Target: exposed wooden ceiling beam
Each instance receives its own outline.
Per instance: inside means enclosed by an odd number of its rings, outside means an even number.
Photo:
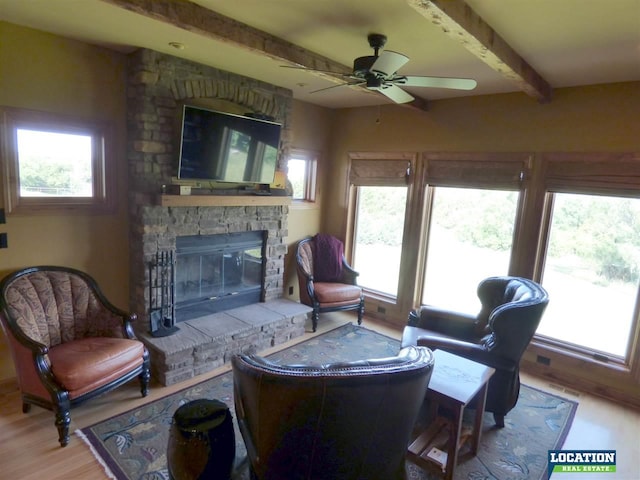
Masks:
[[[462,43],[464,47],[492,68],[507,78],[515,81],[524,92],[535,98],[541,103],[548,103],[552,97],[552,88],[544,78],[539,74],[501,37],[474,11],[462,0],[407,0],[409,5],[434,24],[442,28],[445,33]]]
[[[352,74],[352,68],[310,51],[267,33],[203,7],[194,3],[182,0],[101,0],[108,3],[138,14],[166,23],[216,41],[220,41],[293,66],[299,66],[324,72],[311,72],[333,82],[344,84],[348,83],[342,74]],[[401,105],[421,110],[427,110],[427,101],[417,98],[413,102]],[[371,93],[371,91],[359,86],[354,88]]]

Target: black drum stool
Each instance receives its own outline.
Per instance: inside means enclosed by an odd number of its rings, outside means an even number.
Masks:
[[[235,437],[231,413],[225,403],[218,400],[199,399],[187,403],[179,407],[174,414],[168,443],[167,458],[169,475],[172,480],[229,480],[235,457]]]

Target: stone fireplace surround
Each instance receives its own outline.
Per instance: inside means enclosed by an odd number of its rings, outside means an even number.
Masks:
[[[166,385],[175,383],[214,368],[230,360],[232,354],[242,351],[258,351],[303,334],[306,316],[310,309],[303,305],[283,299],[284,266],[285,262],[288,203],[260,205],[250,201],[241,206],[204,206],[212,202],[198,203],[194,196],[193,206],[164,206],[159,198],[163,185],[170,185],[177,172],[181,109],[184,103],[210,107],[211,102],[230,102],[236,109],[270,116],[283,125],[281,147],[279,151],[278,170],[284,170],[284,159],[290,147],[290,126],[293,98],[290,90],[142,48],[130,55],[128,68],[127,109],[130,240],[130,308],[140,316],[135,330],[150,350],[153,375]],[[262,298],[264,302],[180,323],[180,331],[170,337],[152,338],[148,333],[148,265],[159,251],[176,249],[176,237],[250,231],[266,231],[266,266]]]

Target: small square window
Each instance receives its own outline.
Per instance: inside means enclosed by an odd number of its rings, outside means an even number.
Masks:
[[[29,130],[18,128],[17,132],[18,176],[20,181],[20,197],[93,197],[92,174],[92,154],[91,135],[85,134],[74,134]]]
[[[293,192],[292,196],[293,200],[315,202],[316,194],[316,183],[317,155],[312,152],[301,150],[292,150],[287,166],[288,170],[287,177],[292,186]]]
[[[49,113],[7,108],[3,110],[3,155],[5,162],[5,197],[7,210],[16,213],[35,213],[76,210],[107,211],[113,210],[111,183],[113,177],[107,167],[105,147],[109,140],[109,129],[102,124]]]

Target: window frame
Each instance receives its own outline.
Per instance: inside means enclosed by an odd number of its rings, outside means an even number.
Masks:
[[[635,304],[632,314],[632,322],[627,343],[627,354],[623,358],[595,349],[545,335],[536,333],[535,338],[535,343],[540,346],[544,346],[554,349],[559,349],[579,357],[588,358],[625,368],[628,364],[627,355],[631,355],[632,343],[635,333],[640,327],[638,318],[640,314],[640,291],[637,291]],[[600,190],[596,192],[588,192],[583,189],[562,188],[546,192],[545,205],[543,216],[543,230],[540,238],[539,251],[536,262],[536,278],[541,284],[545,269],[553,216],[555,200],[555,194],[559,193],[570,194],[599,195],[608,197],[633,198],[628,195],[622,195],[617,192],[607,192]]]
[[[548,153],[540,156],[541,170],[545,171],[542,207],[540,215],[540,231],[535,260],[534,279],[539,282],[542,278],[547,258],[547,252],[551,230],[555,193],[595,195],[625,198],[637,198],[640,185],[640,157],[634,154],[600,153]],[[573,357],[586,359],[590,362],[605,363],[612,368],[627,371],[634,366],[640,373],[640,345],[634,345],[634,339],[640,337],[640,286],[637,293],[631,328],[629,334],[627,356],[623,359],[589,348],[542,335],[535,335],[532,345],[548,351],[561,351]]]
[[[425,192],[425,200],[423,215],[426,220],[425,225],[419,233],[421,248],[420,263],[412,305],[420,305],[424,287],[430,224],[435,190],[440,187],[510,190],[518,193],[510,261],[507,275],[527,276],[522,270],[523,265],[519,262],[520,254],[526,247],[525,239],[531,235],[527,232],[527,225],[523,220],[528,202],[531,197],[530,191],[533,175],[533,166],[534,154],[530,152],[492,152],[486,153],[468,152],[423,152],[420,159],[422,163],[423,175],[420,186]]]
[[[382,185],[367,184],[366,181],[361,183],[355,183],[351,185],[352,197],[350,208],[352,212],[350,216],[353,234],[351,236],[348,249],[350,262],[353,268],[360,270],[356,264],[357,256],[357,250],[356,243],[358,232],[358,214],[360,210],[362,191],[362,187],[379,187]],[[395,293],[382,291],[366,285],[359,284],[367,295],[385,300],[391,303],[397,304],[403,276],[399,274],[398,283]],[[407,223],[410,216],[406,213],[409,206],[409,198],[411,190],[408,184],[394,184],[392,185],[384,185],[385,188],[405,188],[407,200],[405,202],[405,215],[403,223],[403,231],[406,232],[408,227]],[[401,270],[406,262],[403,258],[405,255],[405,249],[401,249],[399,265]],[[405,240],[403,233],[403,245]]]
[[[415,235],[416,222],[411,222],[416,202],[421,203],[419,189],[415,188],[416,179],[420,177],[417,152],[349,152],[349,168],[347,174],[347,198],[348,212],[347,231],[345,237],[345,254],[349,261],[353,263],[359,195],[357,190],[361,186],[406,186],[408,190],[403,234],[403,245],[410,245],[402,249],[400,261],[400,277],[398,283],[398,295],[392,295],[364,288],[365,302],[369,304],[366,308],[368,312],[384,312],[383,315],[395,316],[409,309],[413,295],[407,295],[406,290],[411,283],[416,268],[419,242]]]
[[[3,180],[5,207],[7,213],[18,214],[73,213],[112,213],[115,209],[115,167],[111,152],[113,141],[112,128],[108,123],[55,113],[7,107],[0,107],[2,155],[3,159]],[[92,197],[28,197],[20,195],[19,160],[17,133],[18,129],[34,130],[66,134],[86,135],[91,137],[92,147]]]
[[[304,189],[304,194],[303,198],[292,198],[294,205],[315,204],[317,197],[317,165],[319,156],[318,152],[310,150],[298,148],[291,148],[287,157],[287,166],[290,159],[295,159],[304,160],[306,164],[305,168]]]
[[[522,213],[524,190],[521,185],[519,189],[513,186],[481,184],[483,185],[450,186],[443,184],[430,184],[425,187],[428,191],[426,196],[429,200],[428,206],[425,209],[425,213],[430,220],[427,226],[422,233],[425,237],[424,246],[425,246],[423,259],[420,266],[420,278],[415,282],[421,286],[420,296],[415,299],[416,303],[422,305],[426,305],[445,310],[451,310],[451,307],[444,305],[439,301],[435,302],[425,303],[424,298],[426,287],[430,251],[433,247],[432,227],[435,217],[434,208],[438,190],[443,189],[455,188],[464,190],[501,192],[502,193],[510,192],[516,195],[515,206],[511,236],[511,245],[508,258],[507,269],[501,273],[496,273],[496,275],[510,275],[513,270],[513,266],[515,254],[517,247],[518,230],[520,226],[519,218],[521,217]],[[478,311],[465,311],[461,308],[457,306],[457,311],[462,314],[475,315]],[[480,281],[488,275],[479,278],[471,287],[472,290],[476,288]]]

